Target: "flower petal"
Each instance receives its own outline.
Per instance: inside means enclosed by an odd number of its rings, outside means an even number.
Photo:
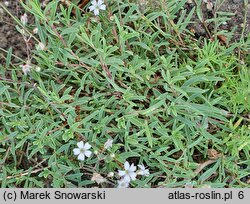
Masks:
[[[141,170],[145,170],[145,166],[142,164],[143,165],[138,165],[138,166]]]
[[[147,168],[144,172],[144,174],[147,178],[150,174],[148,169]]]
[[[118,180],[118,184],[117,188],[125,188],[129,187],[129,183],[125,181],[123,180],[125,179],[120,179],[122,180]]]
[[[100,6],[104,3],[103,0],[98,0],[97,4],[99,5],[97,6]]]
[[[87,141],[84,146],[84,149],[87,150],[91,148],[91,146]]]
[[[84,146],[84,145],[83,141],[81,141],[77,143],[78,148],[82,149]]]
[[[129,169],[131,171],[136,171],[136,166],[134,166],[133,162]]]
[[[97,4],[98,6],[98,2],[95,0],[94,0],[90,3],[95,7],[96,7]]]
[[[118,175],[121,177],[125,175],[126,174],[125,171],[118,170]]]
[[[136,173],[132,172],[129,174],[132,181],[136,180]]]
[[[79,148],[75,148],[74,150],[73,148],[74,155],[79,155],[80,153],[80,149]]]
[[[126,161],[124,164],[124,168],[125,170],[129,170],[130,166],[128,162]]]
[[[84,152],[84,153],[86,157],[90,157],[92,153],[92,152],[88,150]]]
[[[123,179],[124,179],[124,182],[125,180],[128,184],[130,181],[131,180],[129,175],[125,175]]]
[[[96,16],[99,15],[99,9],[95,9],[94,12],[95,17]]]
[[[93,5],[89,7],[90,11],[91,11],[95,10],[95,5],[94,7]]]
[[[106,10],[106,5],[102,4],[103,5],[100,5],[99,9],[104,10]]]
[[[85,157],[86,156],[82,153],[81,152],[78,156],[78,160],[84,161]]]

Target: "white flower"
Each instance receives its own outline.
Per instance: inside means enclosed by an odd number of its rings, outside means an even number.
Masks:
[[[114,158],[115,156],[114,152],[113,154],[112,152],[110,155],[111,158]]]
[[[129,186],[129,181],[128,183],[125,179],[122,179],[117,181],[118,183],[117,189],[118,188],[128,188]]]
[[[20,19],[22,24],[25,25],[28,23],[28,17],[26,13],[24,13],[21,17]]]
[[[98,0],[98,1],[96,0],[94,0],[90,3],[93,4],[89,7],[90,11],[93,11],[95,16],[99,15],[99,12],[100,8],[102,10],[106,10],[106,6],[102,0]]]
[[[138,165],[138,167],[141,169],[137,171],[138,176],[139,175],[146,176],[146,177],[150,175],[148,174],[150,174],[148,168],[147,170],[143,164],[142,165]]]
[[[92,152],[88,150],[89,148],[90,150],[91,146],[88,142],[84,144],[83,141],[81,141],[77,143],[78,148],[73,149],[74,155],[78,155],[78,160],[84,161],[83,160],[85,159],[85,155],[87,157],[90,157],[92,153]]]
[[[24,65],[20,65],[20,67],[21,67],[24,74],[25,75],[27,75],[28,72],[29,74],[31,67],[29,64],[30,63],[28,63]]]
[[[107,148],[112,147],[113,140],[112,139],[108,139],[105,143],[104,145],[104,149],[109,149]]]
[[[129,183],[132,179],[132,181],[135,180],[136,180],[136,174],[137,176],[136,172],[135,174],[136,168],[132,162],[131,167],[127,160],[124,164],[124,167],[125,171],[118,170],[118,172],[119,176],[123,177],[124,180]]]

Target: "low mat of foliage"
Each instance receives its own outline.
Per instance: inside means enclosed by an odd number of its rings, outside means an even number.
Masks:
[[[12,49],[6,50],[6,60],[0,67],[0,187],[117,187],[118,170],[122,170],[125,161],[136,164],[144,164],[151,174],[147,177],[140,176],[130,183],[130,187],[183,187],[189,185],[196,187],[208,186],[215,187],[249,187],[250,156],[250,128],[249,124],[250,100],[250,77],[249,62],[250,36],[242,36],[238,42],[229,41],[234,33],[223,32],[218,27],[231,16],[225,13],[218,13],[217,17],[208,21],[215,29],[210,31],[214,37],[212,39],[196,36],[191,32],[193,15],[203,21],[200,6],[202,2],[198,0],[192,10],[188,11],[182,9],[187,0],[160,1],[159,5],[151,6],[142,9],[140,4],[126,1],[107,1],[107,9],[95,17],[91,12],[81,12],[73,3],[68,7],[52,0],[43,10],[37,0],[32,0],[23,7],[35,18],[34,24],[23,26],[16,17],[17,29],[33,43],[41,42],[46,46],[44,50],[33,48],[30,57],[32,69],[26,76],[19,65],[26,64],[28,59],[21,59],[19,64],[12,64]],[[83,161],[78,161],[73,151],[79,141],[88,142],[92,147],[93,154]],[[94,172],[107,179],[98,185],[93,177]],[[107,139],[113,139],[113,146],[107,150],[103,148]],[[39,28],[37,34],[31,34],[35,27]],[[108,172],[114,172],[114,177],[108,176]],[[223,40],[217,39],[217,35],[223,36]]]

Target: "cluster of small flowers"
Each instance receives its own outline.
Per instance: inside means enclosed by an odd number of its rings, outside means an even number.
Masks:
[[[136,177],[137,175],[146,176],[146,177],[150,175],[149,170],[145,168],[146,167],[142,164],[143,165],[138,165],[139,169],[139,170],[136,171],[137,168],[136,167],[132,162],[131,166],[127,160],[124,164],[124,171],[122,170],[118,170],[118,173],[121,178],[118,182],[118,188],[125,188],[129,187],[130,182],[136,180]]]
[[[118,188],[125,188],[129,187],[130,182],[136,180],[137,175],[146,176],[146,178],[150,174],[148,169],[146,169],[144,165],[138,165],[139,169],[136,171],[137,167],[132,163],[131,166],[127,160],[124,164],[124,170],[118,170],[118,174],[121,178],[118,182]],[[78,156],[78,160],[83,161],[84,161],[86,157],[89,157],[93,154],[90,150],[91,146],[87,141],[84,145],[84,143],[85,142],[81,141],[77,143],[77,148],[74,148],[73,151],[74,155]],[[96,183],[101,183],[107,181],[107,180],[103,178],[100,174],[94,174],[91,180],[98,182]],[[108,149],[112,147],[113,140],[112,139],[108,139],[104,144],[104,149]],[[108,177],[113,177],[114,173],[113,172],[109,172],[107,176]]]
[[[19,66],[21,67],[24,74],[25,75],[26,75],[30,72],[32,67],[29,60],[26,62],[27,63]],[[22,16],[21,14],[20,20],[24,27],[25,26],[28,24],[28,16],[25,12]],[[39,50],[45,50],[45,45],[41,42],[40,42],[36,45],[36,49]],[[29,41],[31,37],[30,35],[28,38],[26,38],[24,29],[22,29],[20,30],[21,34],[23,34],[25,42],[29,42]],[[41,70],[41,68],[37,66],[36,65],[35,70],[36,72],[40,72]],[[33,34],[37,34],[38,32],[38,28],[34,28],[33,30]]]

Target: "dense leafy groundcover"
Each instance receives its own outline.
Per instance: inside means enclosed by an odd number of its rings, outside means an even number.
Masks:
[[[244,36],[237,42],[229,41],[231,34],[218,30],[220,24],[227,20],[228,15],[210,19],[209,23],[218,29],[212,39],[196,36],[190,31],[191,19],[194,15],[201,17],[200,2],[189,11],[182,9],[187,0],[169,1],[160,1],[159,5],[144,7],[138,2],[118,1],[105,1],[106,8],[96,15],[88,11],[82,11],[73,3],[66,6],[57,1],[50,1],[44,9],[37,0],[31,0],[22,6],[34,17],[34,24],[28,24],[16,18],[17,28],[22,34],[29,45],[30,40],[38,45],[37,49],[32,48],[28,59],[20,59],[19,67],[11,62],[13,56],[11,50],[6,51],[6,62],[0,66],[0,167],[0,187],[153,187],[249,187],[250,155],[250,128],[249,124],[250,98],[250,82],[249,60],[250,36]],[[215,37],[222,33],[229,40],[225,42]]]

